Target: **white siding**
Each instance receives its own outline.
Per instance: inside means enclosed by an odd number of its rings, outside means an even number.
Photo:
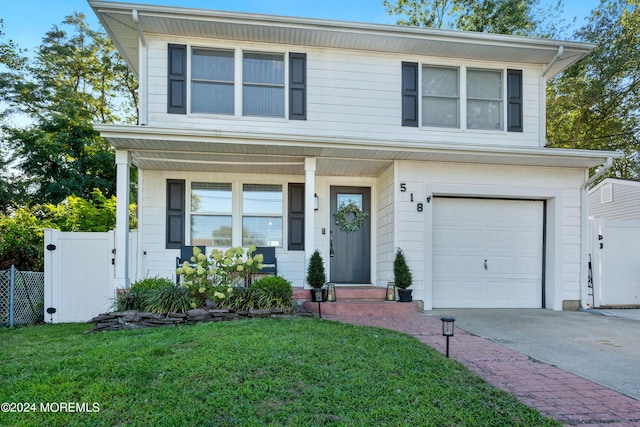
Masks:
[[[430,264],[432,247],[430,232],[432,225],[432,203],[427,203],[426,198],[430,196],[445,196],[545,200],[547,221],[546,239],[546,297],[545,304],[547,308],[562,309],[562,300],[580,300],[580,187],[585,172],[581,169],[570,169],[441,163],[399,162],[399,183],[405,183],[416,194],[423,190],[424,210],[422,214],[415,212],[415,206],[406,201],[410,192],[400,194],[399,206],[406,204],[407,208],[399,207],[404,213],[399,219],[398,244],[405,252],[412,268],[416,271],[413,287],[425,303],[425,308],[429,308],[432,289]],[[422,235],[423,245],[418,244],[414,234]],[[424,259],[425,271],[420,270]],[[417,224],[424,223],[424,229]]]
[[[522,64],[454,61],[444,58],[415,57],[407,55],[377,54],[369,52],[307,48],[300,46],[250,44],[238,46],[208,40],[174,39],[155,39],[149,36],[149,74],[148,125],[156,127],[210,129],[243,132],[249,131],[298,135],[387,139],[391,141],[419,141],[448,144],[481,144],[527,146],[540,146],[540,69]],[[167,114],[167,46],[168,42],[226,48],[241,48],[279,52],[307,52],[307,121],[294,120],[242,117],[200,114]],[[401,61],[411,61],[420,63],[495,69],[517,68],[523,70],[524,118],[524,132],[453,130],[430,128],[401,127]]]
[[[378,178],[377,191],[376,195],[377,201],[377,218],[378,226],[375,232],[377,236],[377,286],[386,286],[387,281],[393,280],[393,273],[392,266],[395,248],[394,249],[395,199],[394,193],[395,185],[394,175],[396,170],[394,165],[390,165]]]

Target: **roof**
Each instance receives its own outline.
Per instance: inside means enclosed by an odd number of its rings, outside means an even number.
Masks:
[[[577,42],[504,35],[379,24],[373,24],[342,21],[230,12],[188,8],[160,6],[92,0],[88,0],[95,13],[131,69],[138,75],[140,40],[150,34],[220,39],[247,42],[264,42],[302,46],[347,49],[416,55],[535,64],[545,67],[551,64],[547,72],[548,78],[557,74],[589,53],[596,45]]]
[[[218,171],[304,174],[304,159],[308,157],[317,158],[317,174],[340,176],[376,176],[395,160],[403,160],[532,166],[582,168],[596,167],[602,165],[608,157],[619,158],[621,153],[606,151],[503,146],[491,145],[444,144],[397,140],[392,141],[358,138],[338,138],[275,134],[150,127],[130,125],[95,125],[96,130],[117,149],[124,149],[131,152],[133,164],[144,169],[195,171],[207,171],[214,167]]]
[[[595,186],[589,190],[589,194],[591,194],[599,189],[606,184],[610,184],[616,186],[621,186],[625,187],[634,188],[640,192],[640,181],[627,180],[614,178],[606,178],[601,181]]]

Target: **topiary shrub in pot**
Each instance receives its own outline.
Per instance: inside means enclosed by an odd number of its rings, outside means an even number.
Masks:
[[[393,264],[394,281],[397,288],[400,302],[412,302],[412,289],[406,289],[412,285],[412,274],[405,258],[404,254],[399,247],[396,252]]]
[[[318,249],[316,249],[310,258],[306,278],[307,282],[312,289],[311,290],[312,301],[318,302],[323,300],[322,288],[326,281],[326,277],[323,259]]]

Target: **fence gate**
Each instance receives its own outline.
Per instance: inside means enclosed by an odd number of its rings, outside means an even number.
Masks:
[[[0,326],[20,326],[34,324],[43,321],[44,291],[44,272],[19,271],[13,265],[10,270],[0,271]]]
[[[114,267],[113,262],[114,232],[62,232],[50,229],[45,229],[45,321],[54,323],[71,322],[84,322],[99,314],[110,310],[114,296]]]
[[[593,256],[593,276],[596,307],[635,307],[640,305],[640,221],[630,220],[629,221],[597,219],[592,221],[591,252]]]

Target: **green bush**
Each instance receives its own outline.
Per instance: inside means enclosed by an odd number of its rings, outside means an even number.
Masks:
[[[405,289],[412,285],[412,274],[408,265],[405,258],[404,254],[399,247],[396,252],[395,258],[393,264],[393,270],[395,283],[396,287],[401,289]]]
[[[310,258],[306,278],[307,282],[312,288],[317,289],[322,288],[326,281],[326,277],[324,265],[322,257],[318,249],[316,249]]]
[[[177,284],[171,282],[163,287],[148,290],[144,292],[143,299],[143,310],[155,313],[164,314],[173,312],[178,313],[186,313],[191,307],[191,299],[184,288]]]
[[[175,284],[172,280],[156,276],[156,277],[142,279],[131,284],[131,291],[146,291],[160,288]]]
[[[253,282],[250,287],[234,286],[226,298],[218,302],[220,307],[238,311],[246,311],[254,309],[279,309],[288,310],[292,308],[292,298],[293,292],[291,282],[281,277],[273,276],[265,276]]]
[[[132,284],[130,289],[121,293],[116,299],[114,309],[118,311],[134,310],[164,314],[171,312],[186,313],[191,306],[191,299],[187,294],[186,290],[169,279],[163,278],[156,277],[152,278],[147,278]]]

